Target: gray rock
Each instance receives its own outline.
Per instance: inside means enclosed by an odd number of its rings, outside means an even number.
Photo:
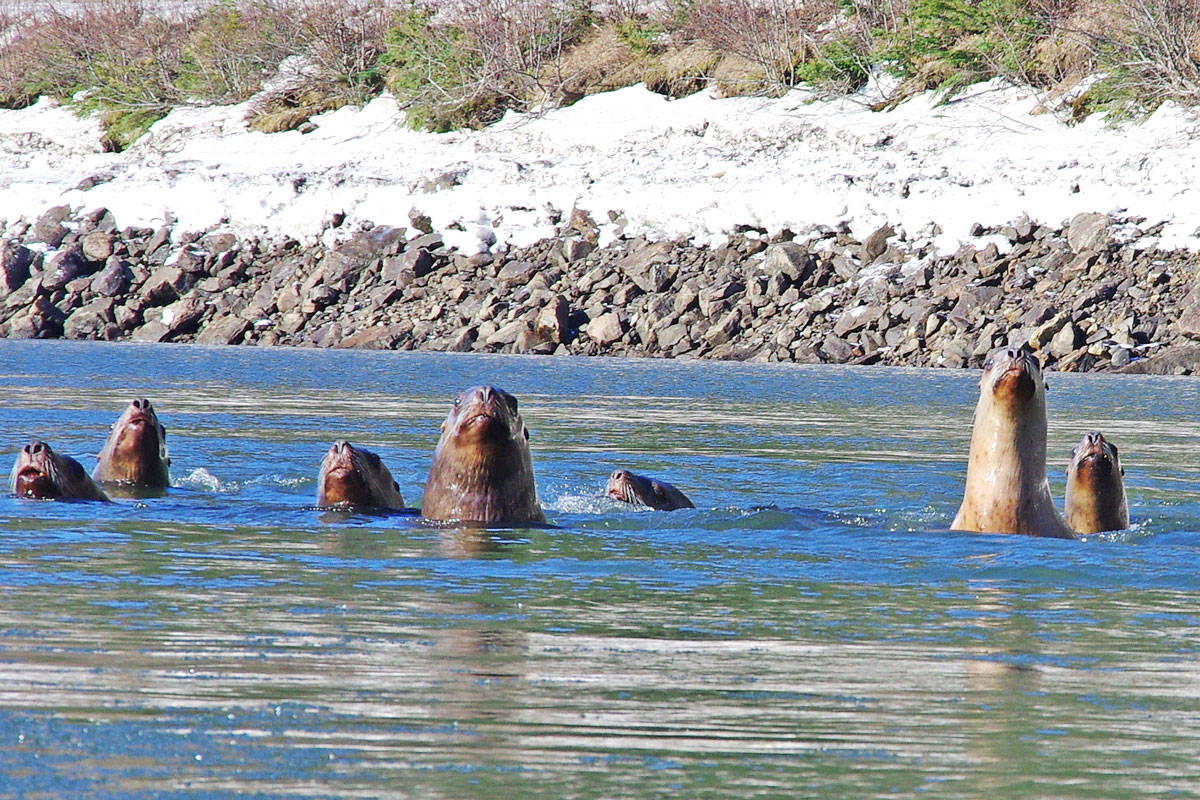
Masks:
[[[862,244],[860,258],[864,264],[872,263],[887,251],[887,239],[895,234],[894,228],[886,224],[870,234]]]
[[[1067,231],[1067,241],[1071,250],[1077,254],[1106,248],[1111,241],[1111,235],[1109,231],[1110,219],[1107,215],[1099,213],[1080,213],[1071,219]]]
[[[31,242],[42,243],[51,248],[58,248],[69,233],[69,229],[63,223],[70,218],[70,210],[68,206],[63,205],[49,208],[36,220],[27,233],[26,241]]]
[[[436,262],[430,252],[424,248],[416,247],[411,247],[400,256],[399,270],[411,272],[417,278],[421,278],[433,271]]]
[[[681,323],[675,323],[664,328],[656,332],[657,340],[660,347],[665,350],[670,350],[674,348],[682,342],[686,342],[690,347],[690,341],[688,327]]]
[[[80,247],[83,257],[87,260],[93,262],[105,262],[113,253],[113,235],[108,231],[95,230],[84,235],[80,241]]]
[[[60,310],[52,304],[46,296],[37,296],[27,309],[15,315],[9,324],[8,336],[12,338],[39,339],[58,338],[62,335],[64,316]]]
[[[47,289],[52,291],[65,286],[70,282],[82,276],[92,274],[94,267],[85,260],[78,249],[73,248],[66,250],[60,251],[53,256],[46,265],[43,286]]]
[[[821,342],[821,350],[827,360],[836,363],[844,363],[854,358],[857,354],[855,347],[845,340],[831,333]]]
[[[1062,327],[1051,339],[1047,348],[1048,352],[1056,358],[1063,358],[1078,348],[1083,344],[1083,337],[1081,332],[1073,323],[1068,321]]]
[[[708,328],[703,335],[703,341],[711,347],[715,347],[729,343],[741,329],[741,320],[740,313],[735,309],[726,314],[719,320]]]
[[[105,333],[109,326],[115,327],[115,318],[113,312],[116,302],[110,297],[103,297],[95,300],[73,311],[65,320],[63,324],[63,337],[70,339],[103,339],[108,338]]]
[[[537,271],[537,266],[531,262],[524,260],[515,260],[509,262],[502,267],[497,275],[497,279],[506,283],[516,285],[526,285]]]
[[[517,319],[502,326],[494,333],[487,337],[486,342],[490,345],[505,345],[514,343],[523,332],[529,330],[529,324],[522,319]]]
[[[178,299],[189,287],[189,283],[187,275],[177,267],[161,266],[155,269],[146,280],[141,288],[141,294],[148,306],[159,306],[168,304]]]
[[[7,295],[21,287],[29,278],[34,269],[40,268],[42,255],[37,252],[11,241],[0,242],[0,293]]]
[[[343,339],[334,346],[340,349],[371,349],[378,350],[393,349],[401,335],[395,326],[387,325],[375,325],[357,332]]]
[[[104,268],[93,277],[90,285],[93,292],[106,297],[117,297],[125,295],[128,291],[132,281],[133,276],[132,272],[124,261],[117,257],[110,257]]]
[[[770,245],[765,251],[763,257],[763,268],[768,276],[783,276],[788,283],[795,284],[803,283],[812,273],[816,262],[802,245],[788,241]]]
[[[203,344],[214,344],[227,345],[241,342],[246,332],[251,326],[251,322],[236,314],[228,314],[211,321],[196,335],[196,342]]]
[[[612,311],[599,316],[588,323],[586,332],[589,338],[597,344],[602,346],[614,343],[620,339],[624,333],[623,323],[618,312]]]
[[[542,341],[557,343],[568,343],[570,336],[569,322],[570,308],[566,299],[561,296],[554,296],[540,311],[535,321],[533,329]]]

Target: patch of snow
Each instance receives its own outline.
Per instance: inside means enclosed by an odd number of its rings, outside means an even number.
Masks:
[[[404,114],[390,95],[317,116],[314,131],[262,134],[246,127],[247,105],[176,108],[125,153],[104,153],[98,123],[45,100],[25,110],[0,112],[0,220],[32,219],[52,205],[111,209],[120,225],[157,226],[177,219],[177,229],[197,231],[218,226],[240,235],[288,235],[308,243],[320,237],[335,214],[345,214],[347,232],[370,224],[409,227],[410,213],[426,214],[449,242],[469,253],[525,245],[549,236],[574,207],[586,210],[599,225],[601,244],[629,234],[719,244],[740,225],[775,233],[844,225],[860,240],[886,223],[928,239],[938,252],[951,252],[970,240],[972,224],[997,225],[1022,217],[1057,226],[1081,211],[1114,212],[1146,219],[1145,227],[1120,233],[1134,245],[1198,248],[1196,209],[1200,204],[1200,118],[1170,102],[1141,124],[1111,125],[1099,114],[1072,126],[1044,112],[1036,92],[992,80],[940,105],[932,92],[913,97],[884,112],[868,108],[887,86],[870,86],[858,95],[821,100],[799,89],[780,98],[742,97],[718,99],[706,92],[671,101],[639,85],[585,98],[572,106],[540,115],[511,113],[489,129],[438,134],[411,131],[403,125]],[[450,172],[454,180],[432,180]]]

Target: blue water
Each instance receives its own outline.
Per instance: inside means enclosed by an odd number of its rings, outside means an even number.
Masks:
[[[91,467],[109,426],[132,397],[149,396],[168,430],[173,486],[166,497],[106,504],[0,501],[0,797],[700,797],[891,796],[1130,797],[1199,795],[1200,601],[1200,384],[1195,379],[1050,375],[1050,481],[1060,497],[1069,450],[1086,430],[1100,429],[1121,448],[1134,528],[1077,542],[947,532],[960,499],[977,372],[683,362],[3,341],[1,445],[7,463],[35,436]],[[314,510],[316,469],[331,441],[342,437],[380,453],[411,504],[417,504],[441,420],[458,390],[486,381],[515,393],[530,431],[539,492],[553,527],[473,532],[430,528],[414,517],[333,514]],[[632,509],[602,497],[605,478],[618,465],[667,479],[688,493],[698,508],[662,514]]]

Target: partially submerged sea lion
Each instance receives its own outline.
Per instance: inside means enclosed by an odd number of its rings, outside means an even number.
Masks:
[[[951,525],[953,530],[1027,534],[1046,537],[1073,538],[1073,533],[1053,504],[1045,471],[1046,433],[1047,428],[1045,389],[1040,363],[1029,350],[1009,348],[994,352],[986,362],[980,382],[980,395],[975,411],[963,501]]]
[[[1088,534],[1126,529],[1130,523],[1127,500],[1122,478],[1124,471],[1120,465],[1117,447],[1108,441],[1097,431],[1085,435],[1072,452],[1072,458],[1068,468],[1065,501],[1065,518],[1069,526],[1077,533]]]
[[[166,429],[159,421],[152,405],[148,399],[134,399],[127,407],[112,427],[102,450],[92,476],[96,482],[146,488],[166,488],[169,484],[169,458],[165,441]]]
[[[322,461],[318,478],[317,506],[322,507],[335,507],[375,508],[399,510],[404,508],[404,502],[397,483],[378,455],[371,451],[356,447],[344,440],[339,440],[332,445]]]
[[[545,519],[537,497],[527,431],[518,410],[517,399],[503,390],[480,385],[458,395],[442,427],[424,492],[421,511],[427,520],[502,524],[543,523]]]
[[[620,501],[647,506],[655,510],[673,510],[683,508],[694,508],[694,504],[678,489],[667,482],[644,476],[622,469],[617,469],[610,474],[606,489],[608,496]]]
[[[109,499],[88,474],[79,462],[72,458],[55,453],[49,445],[35,440],[27,445],[19,452],[10,477],[10,490],[16,497],[47,500],[87,500],[108,501]]]

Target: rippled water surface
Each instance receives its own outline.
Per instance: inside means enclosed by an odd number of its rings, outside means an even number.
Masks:
[[[133,396],[149,396],[169,430],[173,487],[166,497],[106,504],[0,501],[0,798],[127,797],[879,797],[1138,797],[1200,794],[1200,382],[1189,378],[1050,376],[1052,486],[1060,497],[1069,449],[1087,429],[1101,429],[1122,447],[1134,529],[1078,543],[946,532],[961,495],[977,372],[57,343],[0,342],[4,459],[36,436],[91,467],[109,426]],[[531,434],[539,491],[553,527],[472,532],[426,528],[413,516],[336,515],[312,510],[319,460],[337,437],[377,450],[415,506],[449,399],[462,388],[487,381],[517,394]],[[606,474],[618,465],[662,477],[687,491],[698,508],[664,514],[629,509],[601,496]]]

